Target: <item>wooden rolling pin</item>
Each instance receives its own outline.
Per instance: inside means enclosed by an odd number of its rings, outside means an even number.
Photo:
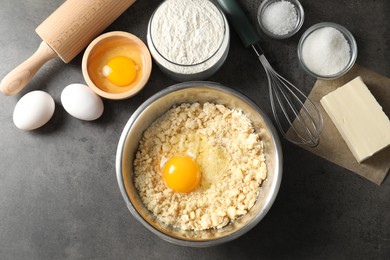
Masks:
[[[85,1],[75,0],[67,0],[43,22],[36,28],[36,32],[43,40],[38,49],[32,56],[5,76],[0,85],[0,91],[6,95],[14,95],[23,89],[28,83],[39,69],[48,61],[56,57],[60,57],[65,63],[69,62],[78,54],[97,36],[105,29],[131,5],[136,1],[134,0],[89,0]]]

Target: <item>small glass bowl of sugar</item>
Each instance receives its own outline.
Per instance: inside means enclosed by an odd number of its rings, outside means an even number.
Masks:
[[[265,34],[271,38],[278,39],[285,39],[290,37],[297,33],[302,26],[304,19],[304,10],[301,4],[298,0],[264,0],[259,7],[257,15],[258,22],[262,30]]]
[[[347,29],[339,24],[328,22],[322,22],[314,25],[307,29],[302,35],[298,44],[298,57],[302,67],[309,74],[317,78],[317,79],[330,80],[336,79],[346,74],[353,66],[356,60],[358,51],[356,42],[351,32]]]

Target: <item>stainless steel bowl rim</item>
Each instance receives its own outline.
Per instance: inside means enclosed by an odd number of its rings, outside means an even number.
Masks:
[[[274,203],[280,187],[282,176],[282,147],[277,132],[270,119],[260,107],[243,94],[219,83],[207,81],[191,81],[187,82],[179,83],[166,88],[156,93],[140,105],[131,116],[125,126],[119,139],[116,157],[116,172],[119,188],[129,210],[134,217],[147,229],[161,238],[174,244],[185,246],[198,247],[206,247],[218,245],[235,239],[241,236],[250,230],[262,220]],[[137,211],[129,198],[125,188],[122,173],[122,156],[123,154],[125,141],[132,126],[141,113],[152,103],[162,97],[170,93],[190,88],[196,88],[213,89],[228,92],[246,102],[256,110],[263,119],[273,136],[278,155],[278,163],[277,168],[278,176],[277,180],[273,183],[273,193],[271,197],[267,202],[261,216],[253,220],[247,225],[245,229],[239,229],[235,232],[224,237],[211,240],[200,241],[196,241],[180,239],[170,236],[161,232],[148,223]]]

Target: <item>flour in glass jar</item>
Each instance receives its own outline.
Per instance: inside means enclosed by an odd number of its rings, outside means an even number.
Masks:
[[[161,4],[154,14],[150,27],[153,44],[156,49],[163,58],[159,59],[158,62],[168,68],[179,73],[196,73],[207,69],[214,65],[221,57],[216,54],[223,42],[225,31],[223,16],[216,6],[209,0],[167,0]],[[196,65],[201,64],[200,66],[191,67],[191,65]],[[174,66],[176,64],[185,66]]]

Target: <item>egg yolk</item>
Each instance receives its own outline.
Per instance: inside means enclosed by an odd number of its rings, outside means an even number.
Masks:
[[[166,183],[171,189],[177,192],[188,193],[192,191],[199,185],[201,178],[201,174],[199,165],[189,156],[174,156],[167,161],[163,167],[163,176]]]
[[[135,62],[131,59],[127,57],[123,56],[117,56],[108,61],[108,62],[103,68],[102,74],[106,77],[109,81],[118,86],[124,86],[128,85],[133,82],[136,77],[137,69]]]

